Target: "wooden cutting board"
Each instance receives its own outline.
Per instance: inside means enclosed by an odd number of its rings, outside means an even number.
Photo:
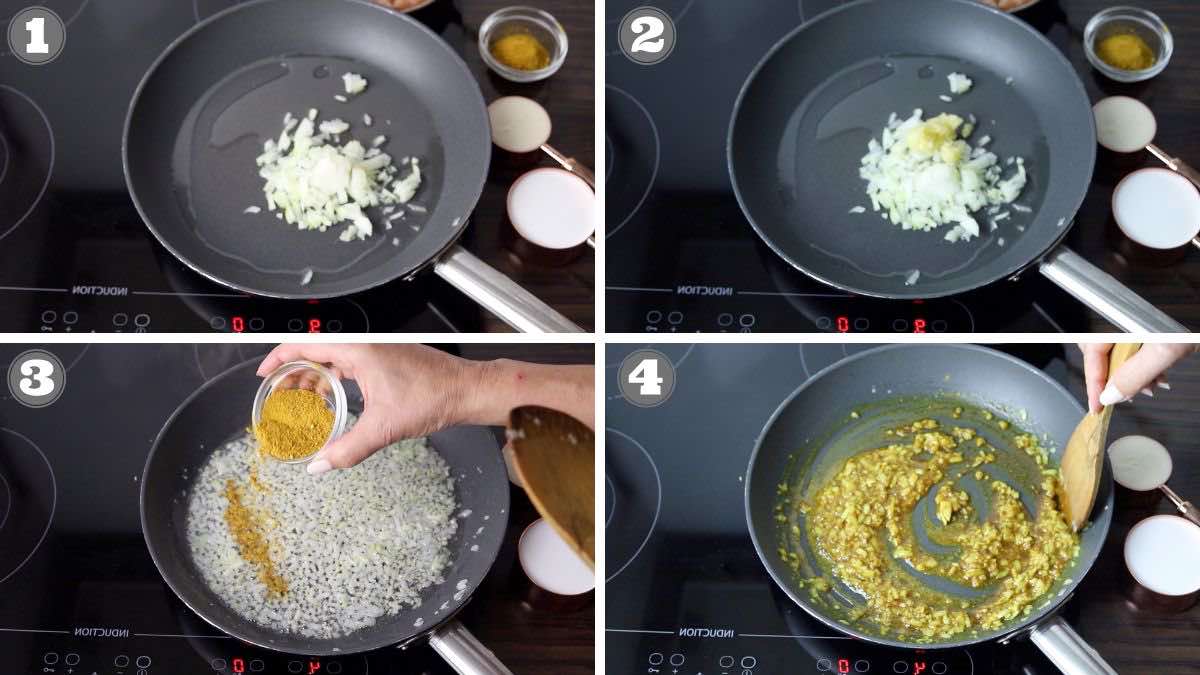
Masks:
[[[511,410],[508,434],[515,471],[538,512],[594,570],[595,566],[595,443],[593,431],[581,422],[565,414],[542,407],[529,406]]]
[[[1114,406],[1105,406],[1100,413],[1089,412],[1077,426],[1069,439],[1060,468],[1063,488],[1060,498],[1060,505],[1075,531],[1079,530],[1086,522],[1094,504],[1102,471],[1107,434]],[[1108,374],[1110,378],[1117,368],[1137,352],[1141,345],[1137,343],[1123,343],[1115,345],[1110,354]]]

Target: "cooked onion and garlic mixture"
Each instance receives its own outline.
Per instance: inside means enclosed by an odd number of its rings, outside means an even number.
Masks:
[[[343,222],[349,223],[339,236],[341,242],[371,237],[375,229],[364,209],[381,206],[387,209],[410,202],[421,185],[421,172],[418,158],[404,157],[397,166],[391,156],[379,148],[388,140],[383,136],[375,136],[369,148],[353,138],[342,144],[342,135],[350,130],[351,124],[341,119],[317,120],[317,109],[310,109],[304,118],[298,119],[288,112],[283,119],[283,129],[278,139],[269,139],[264,144],[263,153],[256,158],[268,209],[302,230],[326,231],[330,226]],[[343,75],[345,90],[354,96],[367,88],[366,79],[353,73]],[[258,207],[251,206],[247,213],[258,213]],[[402,167],[408,170],[400,177]],[[363,123],[371,126],[368,117]]]
[[[944,425],[933,419],[923,419],[885,432],[890,444],[852,455],[792,507],[781,509],[779,516],[785,524],[801,513],[805,519],[805,537],[828,574],[804,580],[815,601],[836,579],[865,599],[851,618],[869,621],[885,633],[918,642],[945,640],[969,631],[992,630],[1013,619],[1029,614],[1078,554],[1079,540],[1057,505],[1058,470],[1048,468],[1047,454],[1035,436],[1013,430],[1013,449],[998,451],[973,426]],[[1010,481],[1014,475],[1030,476],[1036,509],[1030,514]],[[917,575],[935,575],[963,590],[953,594],[936,590]],[[800,572],[801,555],[785,548],[780,552]],[[992,430],[1007,433],[1011,423],[1000,419]],[[800,537],[800,527],[793,524],[792,532]]]
[[[868,144],[868,153],[861,159],[860,175],[867,183],[866,190],[874,210],[905,230],[930,230],[953,223],[943,238],[952,242],[980,236],[981,228],[975,216],[982,209],[988,208],[992,226],[1009,215],[1007,211],[1000,213],[1000,208],[1015,201],[1026,184],[1027,177],[1023,157],[1008,159],[1007,164],[1015,167],[1006,179],[999,157],[986,149],[992,138],[985,135],[971,145],[968,141],[975,129],[974,120],[968,121],[957,115],[945,113],[923,120],[923,110],[917,108],[909,118],[901,119],[893,112],[879,140],[872,138]],[[952,78],[950,87],[964,91],[969,84]]]
[[[377,619],[419,605],[421,590],[443,581],[443,572],[451,562],[448,544],[457,529],[454,483],[447,465],[424,439],[403,441],[384,448],[353,469],[331,472],[318,477],[308,475],[303,467],[263,458],[248,433],[215,450],[196,478],[188,502],[187,538],[196,565],[208,586],[238,614],[270,629],[315,638],[336,638],[375,623]]]

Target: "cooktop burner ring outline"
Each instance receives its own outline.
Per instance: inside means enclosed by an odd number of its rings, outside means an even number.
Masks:
[[[10,156],[7,139],[1,132],[0,135],[0,159],[2,159],[2,163],[0,163],[0,184],[4,184],[3,183],[8,171],[9,161]]]
[[[0,530],[1,532],[9,517],[12,500],[12,491],[4,474],[0,473],[0,484],[3,489],[5,498],[5,502],[0,509]]]
[[[57,506],[57,482],[53,468],[47,457],[37,444],[23,434],[7,427],[0,427],[0,431],[8,433],[22,440],[35,451],[45,464],[51,484],[51,495],[50,508],[43,531],[31,550],[26,557],[16,564],[12,570],[0,578],[0,584],[2,584],[17,573],[31,560],[47,537],[52,525]],[[9,518],[6,514],[5,521]]]
[[[643,445],[627,434],[612,428],[606,428],[606,433],[613,433],[623,438],[634,445],[642,453],[652,469],[656,487],[656,502],[654,515],[644,537],[632,555],[613,573],[606,578],[605,582],[608,583],[632,564],[644,549],[649,541],[657,525],[658,520],[661,514],[662,502],[662,483],[659,471],[653,459]],[[615,511],[615,490],[614,492],[614,513]]]
[[[64,25],[69,26],[82,14],[83,10],[87,7],[91,0],[82,0],[81,4],[76,9],[69,17],[64,20]],[[6,40],[0,50],[0,56],[7,56],[11,54]],[[7,26],[15,14],[3,18],[3,24]],[[62,12],[56,12],[61,16]]]
[[[612,227],[606,228],[605,239],[609,239],[630,221],[640,210],[649,196],[657,179],[661,163],[661,152],[662,148],[661,135],[653,118],[647,109],[638,99],[628,92],[611,84],[606,84],[606,90],[621,94],[636,106],[648,124],[654,140],[654,158],[649,180],[635,204],[619,223]],[[606,145],[611,145],[611,141],[606,130],[605,139]],[[611,172],[613,167],[607,167],[606,171]],[[609,163],[615,165],[615,162]]]
[[[197,23],[206,20],[215,14],[238,5],[242,4],[244,0],[235,0],[230,4],[228,6],[217,12],[212,12],[202,17],[199,5],[201,0],[192,0],[193,14]]]
[[[619,368],[623,359],[635,351],[646,349],[658,351],[664,354],[671,361],[671,365],[678,370],[700,343],[688,343],[687,348],[677,359],[662,350],[675,345],[670,343],[664,344],[647,343],[640,345],[627,345],[634,348],[620,360],[614,360],[616,363],[606,363],[604,367],[608,370]],[[621,398],[620,396],[609,398]]]
[[[56,146],[53,128],[48,117],[39,105],[28,95],[10,85],[0,84],[0,92],[8,91],[19,97],[29,104],[39,115],[45,127],[49,142],[49,157],[44,181],[37,194],[28,208],[22,215],[17,218],[16,222],[0,234],[0,240],[2,240],[14,231],[31,215],[43,198],[49,186],[54,173],[56,158]],[[8,152],[6,143],[6,164],[8,160]]]

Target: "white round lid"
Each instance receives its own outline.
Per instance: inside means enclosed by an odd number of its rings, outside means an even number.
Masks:
[[[1116,482],[1129,489],[1137,491],[1153,490],[1166,483],[1170,477],[1173,467],[1172,459],[1167,449],[1156,440],[1142,435],[1128,435],[1114,441],[1109,445],[1108,452]]]
[[[595,230],[595,194],[583,179],[566,170],[554,168],[540,168],[527,172],[515,181],[508,194],[507,207],[510,221],[521,236],[533,243],[548,249],[568,249],[582,244]]]
[[[1186,178],[1165,168],[1146,168],[1130,173],[1115,187],[1112,198],[1112,208],[1115,220],[1124,234],[1137,243],[1154,249],[1171,249],[1186,245],[1200,232],[1200,191]]]
[[[1136,581],[1142,586],[1159,594],[1171,596],[1186,595],[1200,590],[1200,527],[1182,517],[1171,515],[1156,515],[1141,521],[1132,528],[1125,541],[1124,554],[1126,565]]]
[[[552,130],[552,124],[548,113],[543,106],[531,99],[520,96],[507,96],[495,100],[488,107],[489,116],[494,144],[507,151],[518,153],[532,152],[548,141]]]
[[[1115,152],[1128,153],[1142,150],[1153,141],[1157,128],[1156,119],[1151,109],[1139,100],[1126,96],[1110,96],[1099,101],[1092,107],[1097,129],[1097,139],[1100,145]]]
[[[578,595],[592,590],[595,585],[595,573],[562,539],[549,523],[542,518],[530,525],[521,536],[518,547],[518,557],[523,570],[532,582],[539,587],[556,594],[565,596]]]

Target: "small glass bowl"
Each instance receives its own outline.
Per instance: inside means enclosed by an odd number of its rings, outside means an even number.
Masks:
[[[1101,11],[1092,17],[1085,27],[1083,41],[1087,58],[1093,67],[1111,79],[1127,83],[1144,81],[1158,75],[1167,65],[1173,53],[1173,37],[1165,23],[1154,13],[1140,8],[1125,6],[1115,6]],[[1133,33],[1142,39],[1155,52],[1156,60],[1153,66],[1146,69],[1130,71],[1114,67],[1103,61],[1096,52],[1097,43],[1111,35],[1120,33]]]
[[[568,38],[562,26],[551,14],[536,8],[524,6],[514,6],[501,9],[488,16],[480,26],[478,44],[482,59],[491,70],[508,80],[521,83],[540,81],[556,73],[564,63],[568,50]],[[529,71],[512,68],[498,61],[491,52],[490,45],[496,40],[512,33],[526,33],[538,40],[550,52],[550,62],[545,68]]]
[[[346,428],[348,417],[348,404],[345,390],[339,379],[326,367],[318,363],[307,361],[294,361],[282,365],[263,379],[255,398],[252,411],[252,429],[257,428],[261,420],[262,410],[268,396],[277,389],[308,389],[321,395],[329,409],[334,412],[334,422],[328,438],[322,446],[309,456],[292,460],[275,460],[290,464],[296,464],[308,462],[322,449],[341,436]]]

